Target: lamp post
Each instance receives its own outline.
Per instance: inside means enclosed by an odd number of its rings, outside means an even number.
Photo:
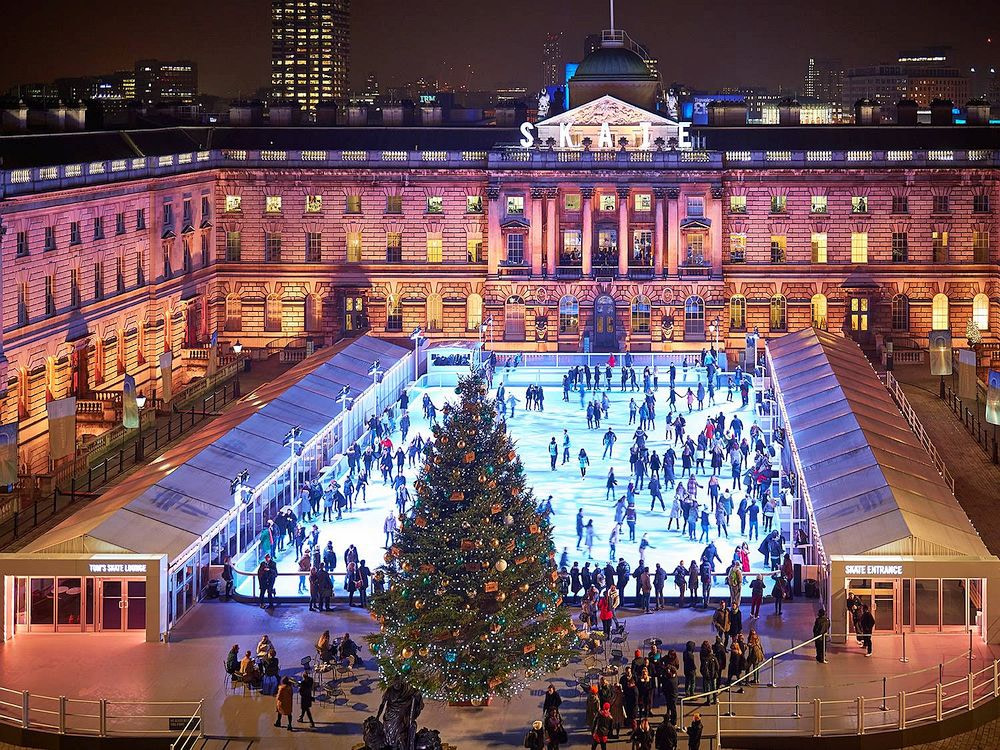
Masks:
[[[298,439],[301,432],[301,426],[294,426],[286,435],[283,440],[283,445],[289,448],[290,452],[290,477],[291,493],[290,504],[294,501],[295,495],[296,473],[296,460],[304,445],[304,442]]]
[[[720,321],[717,316],[712,322],[709,327],[709,329],[713,336],[714,347],[718,350],[718,336],[720,328]]]
[[[350,410],[353,399],[350,395],[351,389],[349,385],[344,385],[335,401],[342,406],[341,419],[341,453],[345,453],[346,433],[346,420],[343,415]]]
[[[135,452],[135,459],[137,463],[144,459],[144,449],[142,429],[142,411],[147,401],[146,397],[141,391],[136,394],[135,398],[138,414],[138,431],[137,442]]]
[[[383,372],[380,366],[380,360],[374,360],[368,372],[369,376],[373,377],[373,385],[377,385]]]
[[[424,331],[420,327],[416,327],[410,335],[410,339],[414,341],[414,382],[419,378],[419,351],[420,343],[422,339]]]
[[[240,370],[239,356],[244,348],[238,339],[232,346],[233,353],[237,356],[236,373],[234,387],[234,397],[239,398],[241,394],[239,374]]]

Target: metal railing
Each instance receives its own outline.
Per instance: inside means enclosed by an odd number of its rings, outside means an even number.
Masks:
[[[932,443],[917,415],[910,405],[899,383],[893,376],[891,372],[886,372],[885,384],[900,411],[925,450],[930,457],[935,467],[954,494],[955,483],[943,460]]]
[[[200,736],[202,721],[203,701],[121,701],[106,699],[88,700],[58,696],[50,696],[0,687],[0,722],[24,729],[67,735],[106,737],[142,737],[175,736],[183,729],[182,737],[189,737],[196,731]],[[186,738],[187,744],[173,744],[179,750],[191,747],[193,743]]]
[[[986,422],[979,408],[979,403],[986,404],[986,394],[985,389],[981,381],[977,381],[977,398],[974,409],[969,408],[963,400],[954,391],[950,385],[945,385],[944,399],[951,410],[963,424],[970,435],[983,450],[994,464],[1000,463],[1000,447],[998,443],[997,426]]]

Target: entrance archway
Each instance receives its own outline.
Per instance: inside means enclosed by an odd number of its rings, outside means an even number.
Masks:
[[[609,295],[601,295],[594,301],[594,318],[593,322],[594,340],[593,351],[614,351],[617,347],[616,321],[615,302]]]

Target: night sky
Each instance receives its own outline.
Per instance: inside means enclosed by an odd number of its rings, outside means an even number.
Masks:
[[[892,60],[898,49],[940,44],[953,45],[963,64],[1000,63],[998,52],[988,52],[986,37],[1000,32],[1000,3],[989,0],[952,0],[946,4],[905,0],[759,0],[748,2],[666,2],[662,0],[617,0],[617,22],[659,56],[664,79],[703,88],[737,85],[799,86],[808,56],[839,56],[848,64]],[[18,83],[128,69],[137,58],[194,58],[199,63],[201,91],[229,96],[251,93],[269,81],[269,0],[34,0],[9,0],[4,20],[5,43],[0,46],[0,91]],[[511,84],[536,86],[540,79],[541,44],[546,31],[565,31],[564,50],[569,60],[580,58],[584,35],[608,26],[608,0],[506,0],[499,2],[460,0],[354,0],[352,74],[356,86],[373,70],[383,86],[425,75],[461,85],[472,65],[471,86],[479,89]]]

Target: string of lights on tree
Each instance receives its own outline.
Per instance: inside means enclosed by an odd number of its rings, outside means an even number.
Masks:
[[[494,696],[508,698],[523,690],[528,682],[555,671],[568,661],[572,627],[569,617],[561,608],[554,547],[548,520],[539,514],[514,445],[479,374],[463,378],[456,389],[460,402],[443,406],[443,423],[432,426],[433,443],[425,452],[425,462],[414,486],[416,495],[412,516],[404,519],[395,540],[385,556],[386,592],[371,599],[371,612],[381,631],[367,638],[385,684],[398,677],[433,699],[476,705]]]

